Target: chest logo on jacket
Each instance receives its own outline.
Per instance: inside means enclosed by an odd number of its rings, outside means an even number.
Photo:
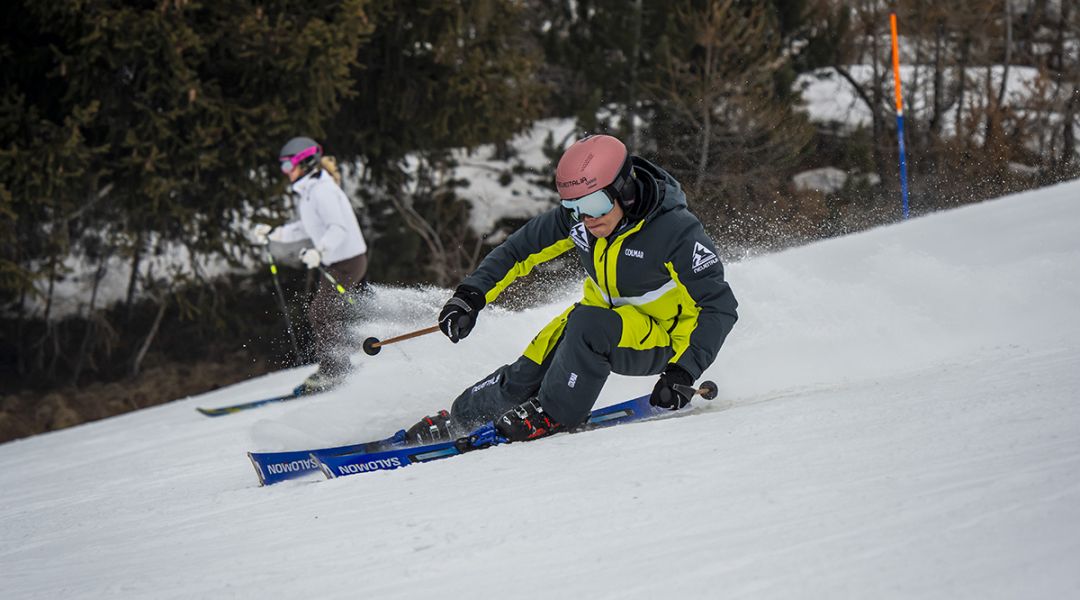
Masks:
[[[718,257],[714,253],[699,242],[696,242],[693,252],[693,257],[692,266],[694,273],[698,273],[703,270],[715,264],[719,261]]]
[[[629,248],[625,248],[623,253],[627,256],[639,259],[644,259],[645,255],[642,250],[633,249]]]
[[[583,251],[587,252],[591,249],[585,224],[581,222],[572,227],[570,231],[570,236],[575,245],[579,247]]]

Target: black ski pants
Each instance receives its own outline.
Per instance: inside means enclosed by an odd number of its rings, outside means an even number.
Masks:
[[[558,422],[569,427],[579,425],[587,419],[610,373],[645,376],[660,374],[674,354],[666,331],[647,321],[649,317],[628,306],[615,309],[577,304],[563,313],[537,334],[523,355],[511,364],[504,365],[460,394],[452,406],[453,424],[458,431],[466,431],[498,416],[526,400],[537,397],[545,410]],[[644,339],[638,339],[636,331],[647,331]]]

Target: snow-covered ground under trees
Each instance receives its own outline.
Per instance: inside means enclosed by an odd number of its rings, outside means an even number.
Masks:
[[[342,390],[326,395],[213,420],[193,409],[250,400],[287,389],[307,371],[282,372],[205,395],[0,446],[0,589],[4,598],[542,598],[1080,598],[1080,181],[1070,183],[727,265],[742,317],[707,377],[720,384],[721,399],[669,419],[519,444],[404,469],[326,481],[315,478],[261,488],[244,452],[342,443],[383,435],[447,405],[460,389],[518,354],[535,331],[577,294],[568,289],[562,302],[523,312],[486,309],[471,337],[456,347],[437,334],[388,347],[377,357],[355,356],[359,369]],[[383,337],[431,324],[446,291],[380,289],[378,318],[364,332]],[[649,391],[652,379],[613,378],[599,401],[604,405]]]

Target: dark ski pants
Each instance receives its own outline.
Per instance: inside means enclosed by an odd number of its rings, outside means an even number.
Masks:
[[[348,355],[350,345],[349,322],[349,304],[328,280],[320,274],[319,286],[315,296],[308,308],[308,318],[314,333],[314,353],[319,365],[319,369],[330,375],[339,375],[348,371],[351,366]],[[326,269],[349,293],[355,295],[359,290],[367,269],[367,257],[365,253],[355,257],[331,264]]]
[[[494,418],[532,397],[538,397],[542,406],[556,421],[570,427],[583,423],[588,417],[610,373],[645,376],[659,374],[674,355],[668,333],[647,316],[630,306],[623,306],[614,309],[577,304],[563,313],[537,334],[522,356],[512,363],[501,367],[463,392],[453,403],[452,416],[455,428],[462,432]]]

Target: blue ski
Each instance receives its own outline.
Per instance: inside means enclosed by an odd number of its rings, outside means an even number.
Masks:
[[[309,458],[317,464],[327,478],[334,478],[354,474],[393,469],[452,456],[508,442],[497,433],[492,423],[488,422],[476,429],[468,436],[457,440],[413,447],[382,449],[374,452],[366,451],[337,451],[333,449],[311,452]],[[575,431],[591,429],[647,419],[670,411],[649,405],[649,395],[637,398],[593,411],[586,423],[579,427]]]
[[[328,477],[332,477],[375,470],[385,470],[419,462],[425,462],[505,442],[496,432],[490,422],[471,433],[469,437],[454,441],[421,446],[408,447],[405,430],[400,430],[391,437],[375,441],[328,448],[280,452],[247,453],[263,486],[321,471]],[[587,422],[575,430],[582,430],[646,419],[669,412],[650,405],[646,395],[634,399],[592,411]],[[706,380],[700,390],[692,390],[708,400],[715,398],[717,391],[715,384]],[[341,470],[335,471],[335,465],[340,465]]]
[[[303,386],[301,385],[295,388],[292,393],[233,405],[216,408],[205,408],[197,407],[197,410],[204,415],[211,417],[223,416],[273,403],[291,401],[303,397],[314,395],[303,393]]]
[[[387,439],[328,448],[278,452],[249,452],[248,456],[255,469],[261,485],[268,485],[304,476],[321,469],[315,456],[332,460],[337,456],[354,456],[363,454],[390,453],[400,452],[418,457],[408,463],[432,460],[435,456],[430,452],[442,452],[445,457],[455,452],[448,447],[456,447],[454,442],[415,447],[420,453],[406,451],[405,430],[401,430]],[[659,410],[648,405],[646,396],[644,403],[640,398],[593,411],[586,426],[599,426],[621,419],[625,421],[634,411]],[[439,446],[435,451],[431,446]]]
[[[313,473],[319,470],[319,465],[310,457],[314,453],[338,453],[345,454],[363,452],[374,452],[390,448],[406,446],[406,430],[400,430],[391,437],[381,440],[321,449],[278,452],[249,452],[248,456],[252,463],[260,480],[260,485],[269,485]]]

